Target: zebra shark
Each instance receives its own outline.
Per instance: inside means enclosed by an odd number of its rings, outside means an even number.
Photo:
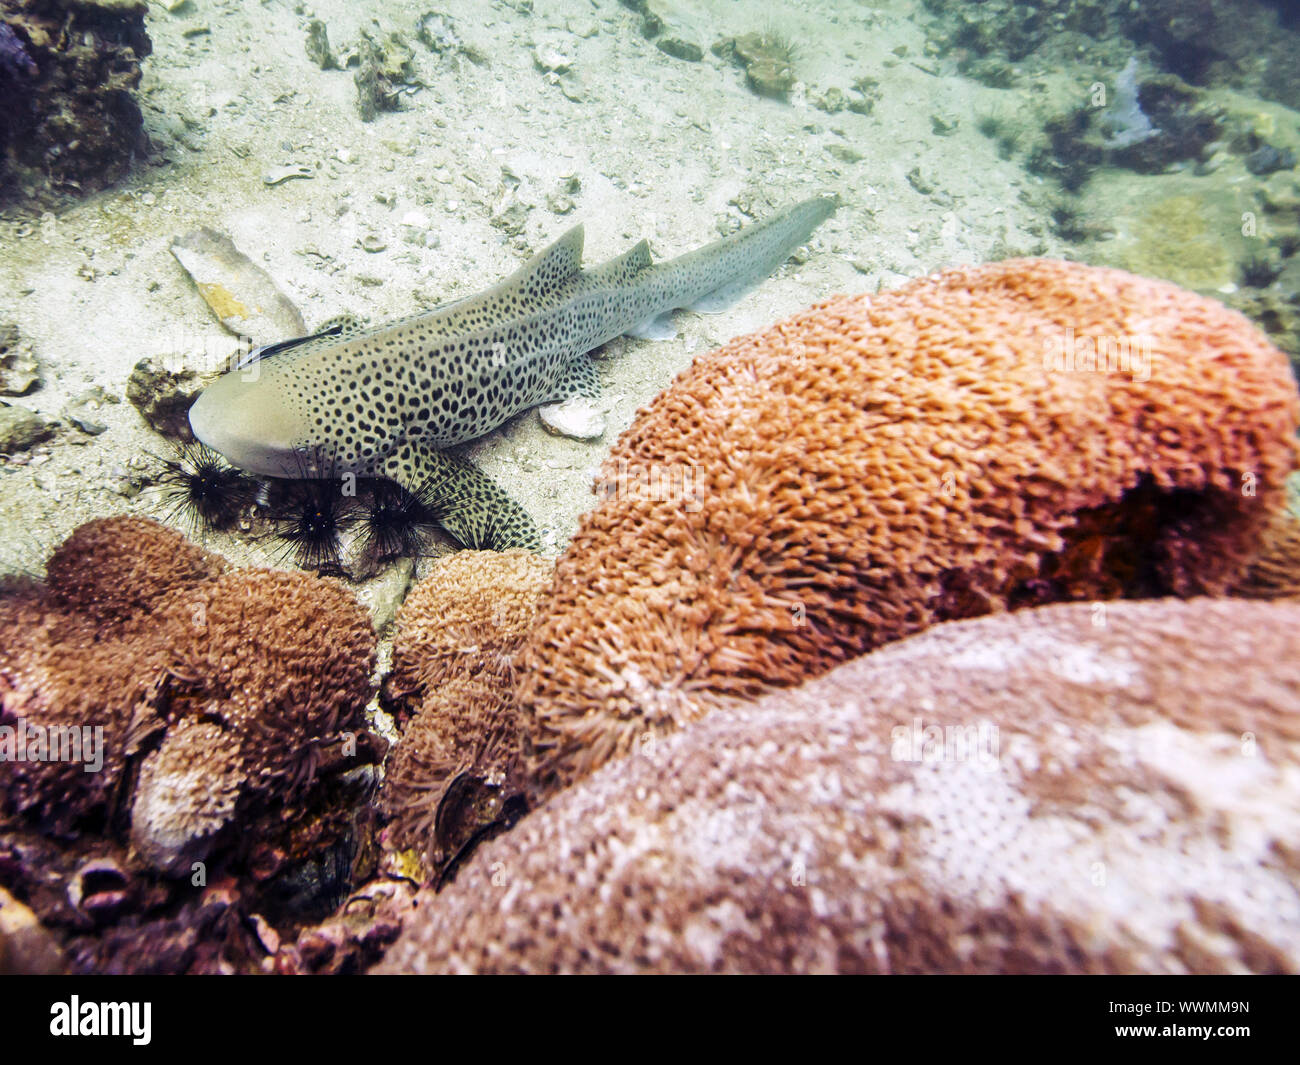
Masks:
[[[833,198],[812,198],[690,253],[654,264],[645,239],[617,258],[585,270],[581,267],[584,227],[574,227],[496,286],[415,316],[375,328],[361,328],[354,321],[334,320],[314,334],[262,347],[204,390],[189,410],[194,436],[243,470],[266,477],[333,478],[344,474],[389,479],[416,495],[452,501],[438,517],[447,532],[468,547],[541,546],[537,529],[528,514],[488,477],[447,449],[478,438],[530,407],[599,394],[598,373],[587,352],[622,334],[655,338],[672,336],[671,315],[677,309],[718,312],[765,279],[836,209]]]

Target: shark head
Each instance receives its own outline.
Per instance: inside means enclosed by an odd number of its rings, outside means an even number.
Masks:
[[[280,375],[255,371],[252,366],[226,373],[205,389],[188,412],[190,425],[196,439],[220,453],[233,465],[248,472],[264,476],[299,478],[312,475],[305,458],[312,450],[311,427],[305,411],[293,402],[293,394],[274,379]]]

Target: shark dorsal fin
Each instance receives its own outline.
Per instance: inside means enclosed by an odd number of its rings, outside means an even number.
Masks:
[[[571,277],[580,270],[584,241],[584,227],[579,223],[548,246],[536,254],[514,273],[508,281],[515,282],[536,279],[545,287],[557,284]]]

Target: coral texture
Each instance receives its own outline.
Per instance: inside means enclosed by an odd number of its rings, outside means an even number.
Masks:
[[[713,697],[753,694],[772,684],[790,685],[934,622],[1061,600],[1222,593],[1241,579],[1295,464],[1300,402],[1286,358],[1240,314],[1172,285],[1117,271],[1049,260],[1013,260],[926,277],[887,294],[834,298],[763,332],[740,338],[700,358],[640,414],[606,461],[594,507],[557,566],[555,585],[521,654],[519,698],[537,775],[549,786],[568,782],[701,714]]]
[[[163,599],[176,590],[217,576],[226,570],[223,560],[186,540],[181,534],[141,517],[120,516],[88,522],[77,528],[52,554],[46,565],[47,584],[61,607],[101,623],[118,622],[152,612]]]
[[[1289,512],[1282,512],[1275,516],[1266,533],[1264,543],[1244,578],[1234,591],[1235,595],[1250,598],[1270,599],[1300,597],[1300,518]]]
[[[428,575],[408,594],[399,613],[393,651],[393,669],[386,683],[386,696],[403,707],[416,705],[424,695],[452,678],[508,671],[508,660],[534,619],[537,600],[552,579],[553,567],[549,561],[519,548],[499,552],[464,550],[439,558]]]
[[[393,670],[385,684],[386,703],[401,717],[415,712],[387,767],[380,807],[393,819],[391,838],[398,847],[416,849],[432,869],[442,866],[479,832],[499,818],[511,796],[520,790],[514,775],[520,752],[519,725],[510,699],[514,655],[535,616],[537,603],[552,578],[553,566],[547,559],[516,549],[502,552],[464,551],[442,558],[409,595],[399,615],[394,645]]]
[[[557,795],[504,836],[481,847],[442,893],[426,892],[380,969],[387,972],[432,971],[1300,972],[1300,888],[1300,604],[1237,600],[1156,601],[1058,605],[945,624],[851,662],[801,687],[721,709]]]

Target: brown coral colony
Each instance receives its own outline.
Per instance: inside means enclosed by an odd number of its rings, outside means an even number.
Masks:
[[[103,767],[92,773],[68,761],[6,759],[0,766],[7,806],[40,816],[56,827],[110,816],[124,772],[143,758],[140,779],[129,782],[133,841],[148,864],[169,872],[211,849],[213,832],[227,828],[238,803],[250,809],[312,783],[327,745],[340,742],[340,732],[365,729],[361,711],[370,695],[375,643],[367,615],[341,585],[305,574],[227,570],[223,561],[148,519],[121,516],[82,525],[49,559],[47,584],[17,584],[0,601],[0,620],[7,652],[0,677],[5,725],[30,730],[101,728]]]
[[[586,516],[557,569],[555,588],[523,650],[519,696],[540,781],[569,783],[646,735],[679,728],[712,698],[750,695],[771,684],[794,684],[853,656],[942,620],[1065,599],[1226,593],[1242,578],[1275,511],[1294,463],[1300,403],[1286,358],[1240,315],[1179,287],[1113,270],[1047,260],[1014,260],[944,272],[881,295],[839,297],[700,358],[643,412],[604,465],[605,500]],[[629,470],[690,469],[696,481],[691,501],[620,489]]]

